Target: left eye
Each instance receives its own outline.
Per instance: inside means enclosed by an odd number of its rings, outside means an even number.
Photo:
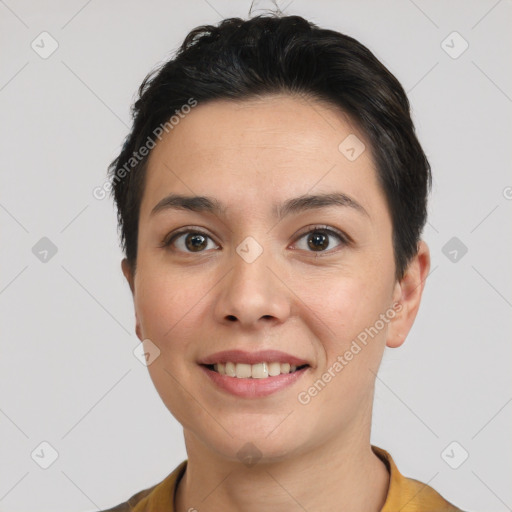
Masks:
[[[299,248],[307,251],[309,247],[313,252],[326,252],[326,249],[332,245],[328,238],[335,237],[340,241],[340,245],[345,245],[347,242],[346,238],[340,233],[327,228],[315,228],[300,236],[299,241],[304,239],[306,244]]]

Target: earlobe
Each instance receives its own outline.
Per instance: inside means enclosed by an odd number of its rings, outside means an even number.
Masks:
[[[430,267],[430,254],[428,246],[423,240],[418,243],[418,249],[417,253],[410,262],[404,275],[400,281],[396,283],[393,295],[394,303],[400,304],[401,308],[394,308],[398,311],[396,315],[389,324],[386,346],[393,348],[401,346],[405,340],[415,320],[420,304],[423,291]]]
[[[132,268],[127,259],[124,258],[121,263],[122,271],[130,287],[130,289],[134,298],[134,282]],[[141,341],[144,339],[141,332],[141,328],[140,323],[138,317],[136,307],[135,310],[135,321],[136,319],[135,331],[137,336]],[[135,300],[134,303],[135,306]]]
[[[141,331],[140,325],[137,314],[135,311],[136,321],[136,325],[135,330],[136,334],[140,341],[143,341],[144,338],[143,337]]]
[[[130,287],[133,296],[134,291],[134,287],[133,280],[132,270],[127,258],[124,258],[121,263],[121,265],[122,271]]]

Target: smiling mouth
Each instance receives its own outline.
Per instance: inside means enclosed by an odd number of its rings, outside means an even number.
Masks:
[[[306,364],[298,366],[287,363],[271,362],[270,363],[264,362],[253,364],[226,362],[227,363],[207,364],[203,364],[204,367],[221,375],[242,379],[263,379],[275,377],[280,375],[294,373],[310,366]]]

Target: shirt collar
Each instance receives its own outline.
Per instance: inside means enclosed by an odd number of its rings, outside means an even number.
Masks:
[[[462,512],[453,505],[445,500],[431,487],[416,480],[405,477],[401,474],[389,453],[385,450],[371,444],[371,449],[383,462],[386,466],[390,475],[389,486],[384,504],[380,512],[419,512],[430,510],[436,510],[444,512]],[[161,482],[150,490],[141,501],[136,502],[133,512],[149,511],[154,512],[165,510],[169,512],[174,512],[174,504],[176,489],[185,472],[188,460],[184,460]]]

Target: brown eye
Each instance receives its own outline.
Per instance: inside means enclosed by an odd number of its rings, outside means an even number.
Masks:
[[[201,234],[188,234],[185,239],[185,245],[189,250],[193,252],[195,251],[199,251],[203,249],[207,246],[207,238]]]
[[[207,234],[197,231],[188,230],[176,233],[166,242],[164,242],[163,247],[171,246],[178,251],[188,253],[194,253],[203,252],[208,247],[209,243],[213,243],[213,240]],[[216,244],[212,244],[217,248]]]
[[[339,242],[337,245],[340,246],[346,245],[347,241],[343,235],[331,229],[323,228],[315,228],[302,235],[299,239],[300,242],[303,238],[306,242],[306,244],[298,247],[309,252],[328,252],[326,250],[337,246],[331,242],[331,238],[337,238]]]
[[[308,245],[311,249],[315,250],[321,250],[326,249],[329,245],[329,240],[327,234],[323,233],[317,231],[309,235],[307,239],[308,241]]]

